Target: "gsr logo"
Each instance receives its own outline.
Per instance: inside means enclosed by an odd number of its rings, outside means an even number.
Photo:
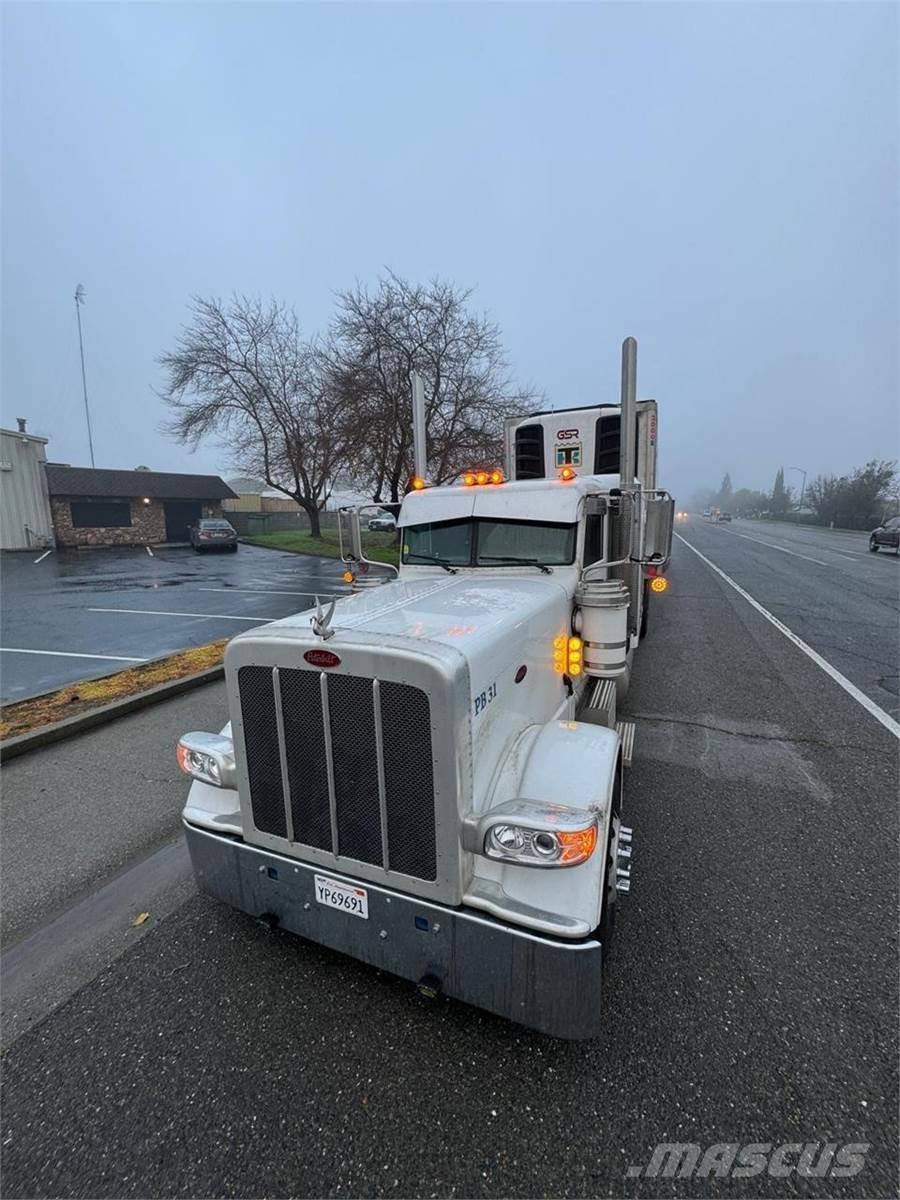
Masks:
[[[579,433],[578,429],[567,429],[558,431],[557,435],[557,439],[561,441],[569,440],[578,437]]]

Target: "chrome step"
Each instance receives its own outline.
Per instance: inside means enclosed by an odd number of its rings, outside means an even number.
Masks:
[[[634,741],[636,729],[634,722],[624,721],[618,721],[615,727],[621,743],[622,749],[623,763],[625,767],[631,767],[633,759]]]
[[[594,683],[588,700],[578,719],[603,726],[614,729],[616,718],[616,703],[617,691],[615,681],[611,679],[597,679]]]

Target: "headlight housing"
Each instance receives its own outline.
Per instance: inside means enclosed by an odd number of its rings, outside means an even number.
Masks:
[[[595,850],[599,834],[598,819],[594,812],[548,803],[517,799],[498,806],[487,813],[469,817],[464,824],[464,847],[491,859],[527,866],[545,868],[575,866],[587,860]]]
[[[236,786],[235,763],[232,739],[223,736],[200,732],[192,732],[182,736],[177,745],[176,756],[180,769],[193,778],[216,787],[232,788]]]

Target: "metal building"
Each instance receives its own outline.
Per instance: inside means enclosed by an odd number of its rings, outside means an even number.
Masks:
[[[18,418],[18,431],[0,429],[0,550],[23,550],[52,545],[53,537],[48,490],[44,464],[46,458],[45,449],[48,439],[27,433],[25,419]]]

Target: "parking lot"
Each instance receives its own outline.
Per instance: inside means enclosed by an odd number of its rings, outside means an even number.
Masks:
[[[0,625],[0,698],[5,702],[23,699],[81,679],[98,677],[146,660],[228,636],[311,605],[316,597],[346,593],[341,561],[242,545],[237,554],[198,554],[189,549],[108,549],[39,555],[5,554],[2,561],[2,621]]]

